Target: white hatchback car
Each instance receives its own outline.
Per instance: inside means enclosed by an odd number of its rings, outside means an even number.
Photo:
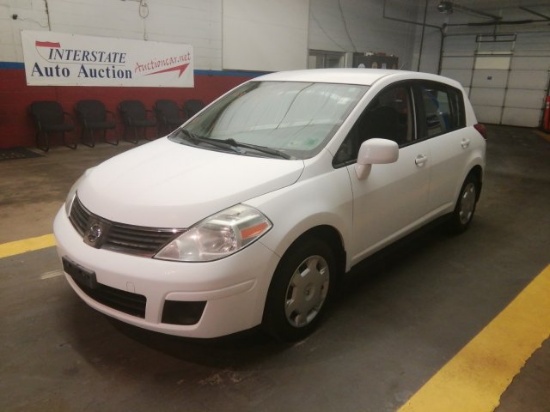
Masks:
[[[368,256],[423,225],[441,217],[449,217],[448,225],[460,233],[470,225],[480,193],[485,159],[484,127],[477,123],[473,110],[460,84],[444,77],[414,72],[359,69],[328,69],[273,73],[251,80],[225,94],[168,136],[123,153],[86,172],[75,184],[53,224],[59,252],[68,283],[89,306],[122,321],[157,332],[190,337],[216,337],[263,325],[268,332],[285,341],[303,338],[317,325],[340,275]]]

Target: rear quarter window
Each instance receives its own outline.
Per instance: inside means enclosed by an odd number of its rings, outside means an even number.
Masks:
[[[424,83],[419,86],[420,101],[423,109],[420,113],[419,123],[422,127],[421,133],[425,139],[465,127],[465,113],[463,93],[459,90],[447,85],[436,83]]]

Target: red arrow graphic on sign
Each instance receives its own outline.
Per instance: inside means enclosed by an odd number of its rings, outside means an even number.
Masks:
[[[38,41],[35,41],[35,46],[38,47],[61,48],[59,47],[61,47],[59,42]]]
[[[172,67],[170,68],[157,71],[148,74],[146,75],[150,75],[162,73],[173,71],[178,71],[179,69],[179,76],[177,77],[180,77],[187,68],[189,64],[189,63],[178,66]]]

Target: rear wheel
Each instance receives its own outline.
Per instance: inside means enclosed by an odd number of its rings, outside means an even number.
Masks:
[[[473,219],[479,194],[480,185],[478,180],[474,175],[470,174],[466,179],[461,189],[456,205],[449,222],[449,228],[451,232],[456,234],[464,232],[469,226]]]
[[[326,243],[316,238],[307,238],[292,246],[283,257],[273,277],[268,293],[263,319],[263,325],[267,332],[279,339],[285,341],[294,341],[304,338],[314,330],[326,308],[332,286],[335,267],[333,253]]]

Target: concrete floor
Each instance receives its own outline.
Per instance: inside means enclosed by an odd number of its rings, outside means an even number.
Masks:
[[[321,328],[305,341],[289,346],[275,343],[255,330],[227,338],[206,341],[175,338],[141,330],[104,317],[81,302],[64,279],[53,247],[0,259],[0,411],[153,411],[395,411],[486,325],[550,262],[550,144],[542,133],[527,129],[493,126],[489,128],[488,165],[484,190],[472,228],[460,237],[448,237],[435,228],[417,235],[403,246],[355,269]],[[132,146],[123,142],[118,148],[99,143],[94,149],[82,146],[75,151],[56,146],[42,158],[0,161],[0,244],[50,233],[52,220],[74,180],[87,168]],[[546,340],[503,394],[497,412],[526,411],[550,411],[550,341]]]

